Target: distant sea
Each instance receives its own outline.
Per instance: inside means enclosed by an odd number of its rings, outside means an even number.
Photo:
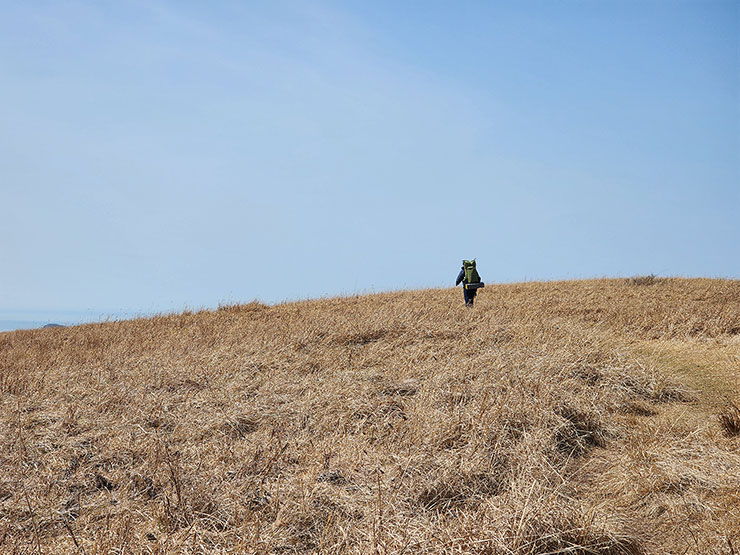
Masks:
[[[39,321],[17,320],[0,320],[0,332],[7,331],[11,331],[21,329],[29,329],[38,328],[42,327],[49,322]]]
[[[32,310],[6,310],[0,309],[0,333],[15,330],[41,328],[50,324],[56,324],[67,326],[110,320],[120,320],[146,316],[147,314],[113,310],[109,311],[94,310],[56,311]]]

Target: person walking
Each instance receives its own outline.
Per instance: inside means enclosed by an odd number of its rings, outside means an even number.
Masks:
[[[466,307],[472,308],[479,287],[484,287],[476,268],[476,264],[475,259],[471,261],[464,260],[460,272],[457,277],[455,285],[463,284],[463,293]],[[473,288],[469,286],[473,284]]]

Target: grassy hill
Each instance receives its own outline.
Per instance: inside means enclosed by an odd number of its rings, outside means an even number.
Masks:
[[[265,306],[257,303],[148,319],[0,334],[0,552],[309,553],[740,553],[740,281],[697,279],[646,279],[512,284],[485,287],[472,311],[464,307],[459,289],[412,291]]]

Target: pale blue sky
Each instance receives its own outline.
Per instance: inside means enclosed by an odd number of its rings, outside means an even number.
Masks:
[[[373,2],[0,1],[0,309],[145,311],[182,309],[257,298],[266,302],[377,290],[452,285],[462,258],[477,257],[483,279],[490,282],[644,274],[740,277],[740,3],[712,1]]]

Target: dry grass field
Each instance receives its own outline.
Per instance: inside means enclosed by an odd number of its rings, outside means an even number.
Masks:
[[[740,281],[642,278],[486,286],[472,310],[464,308],[460,289],[409,291],[266,306],[258,303],[146,319],[0,334],[0,553],[519,553],[740,553]]]

